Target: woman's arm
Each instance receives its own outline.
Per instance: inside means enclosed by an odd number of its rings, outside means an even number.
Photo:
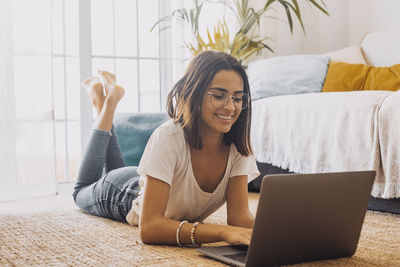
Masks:
[[[170,187],[167,183],[152,177],[148,176],[144,194],[143,206],[139,224],[140,232],[140,237],[144,244],[177,244],[176,237],[176,232],[180,221],[173,220],[165,218],[164,216],[169,196]],[[226,225],[200,224],[197,228],[195,234],[196,243],[207,243],[223,241],[230,243],[236,243],[249,244],[252,231],[252,229],[248,229]],[[179,240],[182,245],[191,244],[190,233],[194,223],[185,223],[180,230]]]
[[[227,222],[229,225],[249,228],[253,228],[254,222],[254,217],[249,210],[248,199],[248,194],[247,175],[242,175],[244,176],[239,176],[230,178],[228,186],[227,199]]]

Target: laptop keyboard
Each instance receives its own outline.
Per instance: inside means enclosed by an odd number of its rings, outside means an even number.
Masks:
[[[231,254],[223,255],[223,256],[234,260],[240,262],[245,263],[246,261],[247,256],[247,252],[242,252],[240,253],[235,254]]]

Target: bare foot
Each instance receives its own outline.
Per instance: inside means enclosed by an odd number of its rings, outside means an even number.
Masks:
[[[81,85],[84,89],[85,88],[92,101],[92,103],[95,108],[97,112],[97,114],[100,114],[102,108],[105,100],[104,89],[103,91],[103,86],[98,77],[90,77],[82,82]]]
[[[103,82],[105,87],[106,95],[108,95],[108,94],[114,86],[116,82],[116,78],[115,75],[109,72],[102,70],[98,70],[98,74],[99,74]]]
[[[115,103],[118,103],[120,99],[124,96],[125,93],[125,89],[122,87],[118,85],[114,85],[110,90],[106,96],[106,100],[109,101],[111,101]]]

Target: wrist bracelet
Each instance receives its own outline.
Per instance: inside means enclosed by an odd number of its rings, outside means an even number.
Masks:
[[[195,240],[195,233],[197,226],[201,223],[199,222],[195,222],[193,225],[193,226],[191,230],[190,238],[193,246],[195,247],[199,247],[200,245],[201,244],[197,244]]]
[[[180,223],[177,229],[176,234],[176,240],[179,247],[181,247],[180,240],[179,241],[179,236],[180,230],[184,223],[188,223],[189,222],[185,220],[181,222]]]

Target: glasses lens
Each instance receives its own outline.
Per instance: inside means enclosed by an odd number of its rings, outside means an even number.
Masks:
[[[240,110],[245,108],[249,105],[248,104],[249,99],[247,94],[245,93],[244,93],[239,96],[234,96],[234,103],[236,108]]]
[[[235,107],[237,110],[241,110],[247,107],[248,105],[249,99],[247,94],[245,93],[240,94],[229,97],[225,93],[213,92],[208,92],[210,95],[210,100],[213,107],[218,108],[224,107],[229,102],[229,98],[232,98],[233,103]]]
[[[219,108],[224,106],[225,105],[227,96],[224,93],[210,92],[209,91],[211,103],[214,108]]]

